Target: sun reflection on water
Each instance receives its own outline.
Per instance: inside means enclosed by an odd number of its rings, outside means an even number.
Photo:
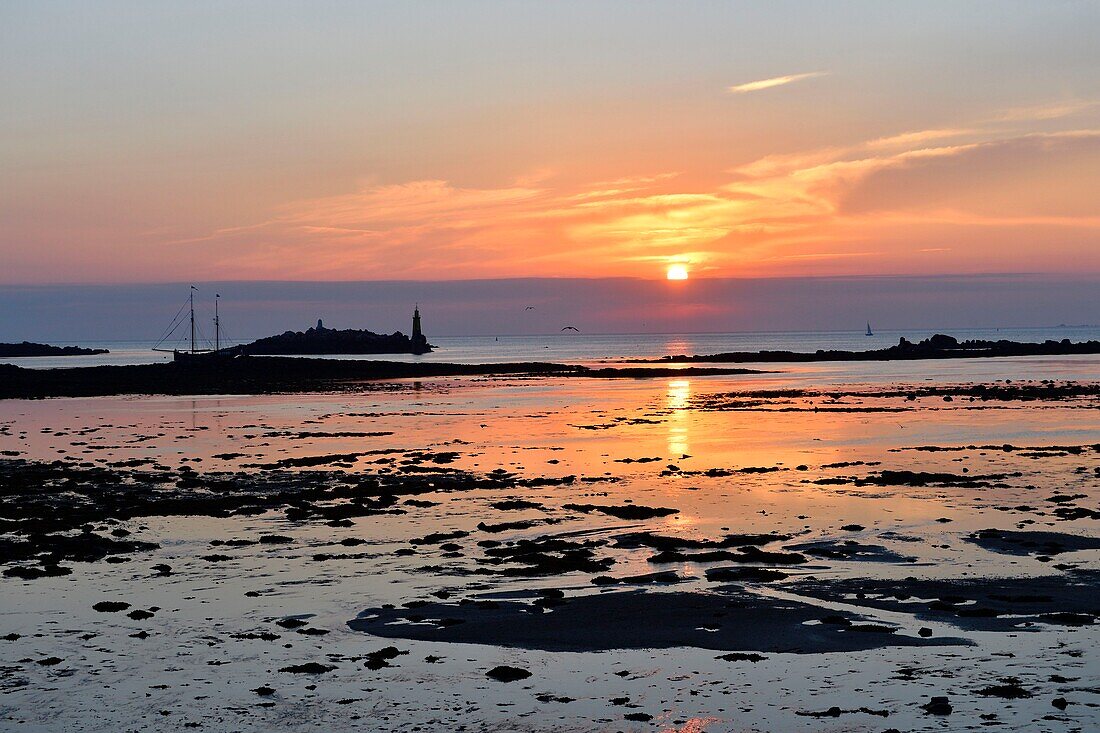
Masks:
[[[715,717],[694,717],[689,719],[681,726],[676,726],[662,729],[661,733],[704,733],[706,728],[710,725],[721,722],[722,719]]]
[[[687,408],[691,397],[691,387],[690,380],[671,380],[668,384],[666,399],[666,406],[671,412],[669,421],[668,448],[671,459],[676,459],[681,456],[689,453],[689,437]]]

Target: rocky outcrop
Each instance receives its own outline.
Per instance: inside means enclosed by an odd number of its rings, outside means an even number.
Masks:
[[[108,349],[86,348],[71,346],[61,347],[24,341],[20,343],[0,343],[0,357],[4,358],[21,357],[68,356],[96,355],[109,353]]]
[[[432,350],[430,343],[418,344],[401,332],[390,334],[380,334],[365,330],[350,329],[342,330],[326,328],[320,325],[301,332],[289,331],[237,347],[234,352],[249,355],[304,355],[359,354],[424,353]]]

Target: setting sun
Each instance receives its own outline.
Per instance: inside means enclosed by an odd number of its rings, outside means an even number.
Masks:
[[[666,276],[668,280],[684,280],[688,279],[688,269],[686,265],[680,264],[673,264],[668,267]]]

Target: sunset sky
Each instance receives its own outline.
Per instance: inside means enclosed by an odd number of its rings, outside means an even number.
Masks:
[[[0,282],[9,284],[257,280],[365,280],[631,276],[663,279],[671,266],[693,278],[1100,272],[1100,4],[1087,2],[506,2],[281,3],[265,2],[3,3],[0,19]]]

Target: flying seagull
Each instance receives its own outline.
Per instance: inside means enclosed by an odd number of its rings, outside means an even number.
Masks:
[[[571,330],[579,333],[579,329],[574,326],[566,326],[561,329],[562,333],[563,332],[567,330]]]
[[[525,311],[532,310],[536,309],[535,308],[535,306],[530,306],[530,305],[525,307]]]

